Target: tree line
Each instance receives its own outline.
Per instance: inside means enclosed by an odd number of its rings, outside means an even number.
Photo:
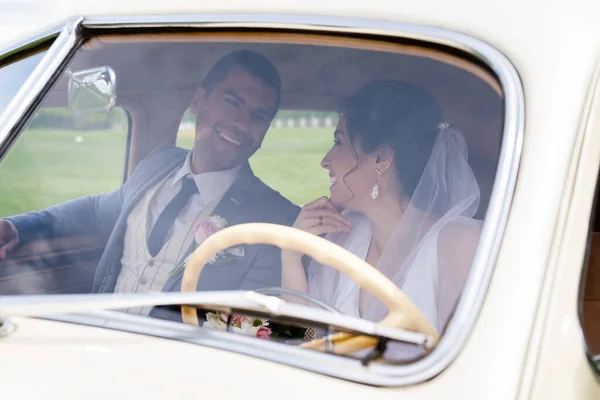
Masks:
[[[122,126],[127,124],[127,118],[124,110],[117,108],[113,108],[109,113],[105,114],[73,115],[67,108],[50,108],[39,110],[29,124],[29,128],[52,128],[82,130],[90,130],[111,129],[120,125]]]
[[[29,128],[52,128],[82,130],[88,130],[111,129],[120,126],[127,125],[127,120],[126,113],[121,108],[113,108],[108,114],[73,115],[67,108],[49,108],[39,110],[30,123]],[[303,119],[308,120],[316,118],[322,121],[330,117],[335,124],[338,116],[336,113],[296,110],[281,110],[276,115],[275,120],[292,120],[299,121]],[[187,123],[193,123],[196,117],[187,109],[182,118],[182,122]]]

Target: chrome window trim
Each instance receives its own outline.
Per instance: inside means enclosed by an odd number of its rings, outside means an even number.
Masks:
[[[2,64],[6,58],[36,47],[40,46],[49,41],[57,37],[61,31],[63,25],[53,27],[45,31],[20,41],[7,47],[0,49],[0,68],[2,68]]]
[[[83,18],[76,18],[68,22],[62,29],[60,33],[23,85],[0,116],[0,160],[11,143],[11,136],[16,136],[17,131],[28,118],[29,113],[34,109],[43,96],[50,88],[52,82],[74,51],[78,40],[77,29]],[[25,49],[14,49],[10,54],[16,54],[20,51],[25,51],[32,42],[27,42],[30,44],[25,44]],[[33,40],[42,40],[38,38]]]
[[[373,364],[367,367],[355,365],[354,361],[319,353],[292,350],[286,351],[275,351],[274,344],[264,341],[253,341],[251,346],[234,346],[230,339],[225,342],[206,342],[197,338],[198,343],[235,351],[345,379],[382,386],[398,386],[418,383],[430,379],[447,367],[463,347],[474,325],[487,291],[499,250],[513,196],[520,159],[524,129],[524,97],[521,82],[513,65],[502,53],[485,42],[468,35],[446,29],[398,22],[366,19],[300,15],[228,14],[203,14],[196,15],[98,16],[83,19],[81,23],[82,28],[96,30],[128,28],[164,28],[171,27],[194,28],[251,28],[295,30],[299,32],[377,35],[376,40],[404,38],[451,47],[467,53],[485,63],[497,76],[502,86],[505,100],[504,128],[500,155],[494,186],[479,243],[467,281],[453,318],[439,344],[428,356],[409,365],[395,366]],[[53,56],[47,55],[43,61],[44,67],[52,66],[55,71],[75,43],[75,37],[63,31],[57,40],[61,40],[53,49]],[[38,93],[48,83],[50,73],[39,65],[34,74],[40,80],[30,79],[26,83]],[[17,123],[5,113],[0,121],[0,151],[7,138],[10,127]],[[13,100],[12,107],[21,111],[29,107],[36,95],[25,95],[21,89],[19,102]]]

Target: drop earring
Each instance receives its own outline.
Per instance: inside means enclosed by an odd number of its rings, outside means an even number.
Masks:
[[[374,173],[375,183],[375,184],[372,189],[371,194],[372,199],[376,199],[379,195],[379,187],[378,183],[380,178],[380,175],[381,173],[379,169],[375,169]]]

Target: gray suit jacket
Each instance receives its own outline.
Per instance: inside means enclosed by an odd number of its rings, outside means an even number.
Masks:
[[[175,147],[164,147],[154,151],[142,160],[125,184],[116,191],[77,199],[36,212],[6,218],[14,223],[19,231],[21,243],[52,237],[92,234],[103,234],[107,239],[105,249],[98,264],[92,290],[95,294],[113,292],[121,269],[121,262],[128,215],[147,190],[183,164],[188,151]],[[246,163],[240,171],[239,176],[214,210],[213,215],[218,215],[226,219],[230,225],[252,222],[265,222],[291,226],[301,209],[266,185],[252,173],[250,166]],[[281,277],[280,250],[274,246],[260,245],[245,246],[245,256],[233,259],[224,264],[206,265],[202,272],[197,286],[198,290],[219,290],[254,289],[279,285]],[[180,290],[182,271],[169,279],[163,287],[163,291],[176,291]],[[151,315],[180,321],[180,314],[154,308]],[[184,257],[194,250],[192,245]]]

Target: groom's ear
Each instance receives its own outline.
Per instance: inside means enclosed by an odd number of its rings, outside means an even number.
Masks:
[[[204,102],[206,93],[205,89],[201,86],[196,90],[194,94],[190,104],[189,108],[192,114],[197,115],[199,109],[203,102]]]

